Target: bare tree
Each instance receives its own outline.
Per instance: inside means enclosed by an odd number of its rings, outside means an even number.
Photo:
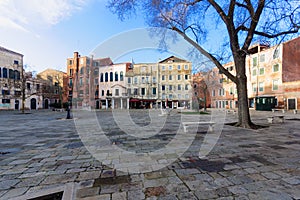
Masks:
[[[254,128],[255,126],[251,121],[249,112],[247,90],[247,82],[245,62],[249,52],[249,48],[253,40],[265,38],[274,39],[274,42],[282,41],[285,36],[293,34],[298,34],[300,26],[300,7],[299,0],[259,0],[255,1],[245,0],[221,0],[219,1],[209,0],[120,0],[110,0],[108,7],[123,20],[138,12],[144,14],[149,25],[157,27],[162,27],[170,29],[176,32],[201,53],[214,63],[218,69],[237,85],[238,99],[238,121],[237,126],[249,128]],[[219,45],[223,52],[228,52],[235,63],[236,75],[234,75],[225,69],[222,65],[223,60],[221,54],[207,48],[204,44],[207,34],[211,34],[212,23],[216,25],[216,28],[224,30],[224,41],[224,45]]]

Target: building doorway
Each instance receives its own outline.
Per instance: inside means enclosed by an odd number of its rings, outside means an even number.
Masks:
[[[290,110],[296,109],[296,98],[290,98],[292,99],[287,99],[287,104],[288,102],[287,109]]]
[[[19,110],[19,100],[15,100],[15,110]]]
[[[36,108],[36,99],[34,98],[32,98],[30,103],[31,107],[30,105],[31,110],[36,110],[37,106]]]
[[[96,109],[100,109],[100,101],[96,101]]]
[[[44,104],[44,109],[49,109],[49,100],[47,99],[45,99]]]

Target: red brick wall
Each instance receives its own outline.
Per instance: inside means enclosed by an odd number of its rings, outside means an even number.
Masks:
[[[297,38],[292,40],[287,42],[288,43],[284,43],[283,47],[282,72],[282,78],[283,82],[288,82],[300,80],[300,37]]]

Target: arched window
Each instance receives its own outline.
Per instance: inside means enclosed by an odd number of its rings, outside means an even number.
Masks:
[[[10,79],[14,79],[15,77],[14,70],[13,69],[9,69],[9,77]]]
[[[123,81],[124,79],[123,75],[123,71],[121,71],[120,74],[120,81]]]
[[[115,72],[115,81],[118,81],[118,72]]]
[[[100,82],[103,82],[103,73],[101,73],[100,76]]]
[[[108,82],[108,73],[106,71],[105,76],[105,82]]]
[[[114,81],[113,80],[113,72],[110,72],[110,82]]]
[[[3,78],[7,78],[7,68],[3,68]]]

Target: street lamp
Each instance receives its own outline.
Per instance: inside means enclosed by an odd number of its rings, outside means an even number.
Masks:
[[[232,103],[232,107],[233,109],[235,104],[234,101],[234,93],[233,92],[229,92],[231,93],[229,94],[233,96],[232,102],[233,104]]]

